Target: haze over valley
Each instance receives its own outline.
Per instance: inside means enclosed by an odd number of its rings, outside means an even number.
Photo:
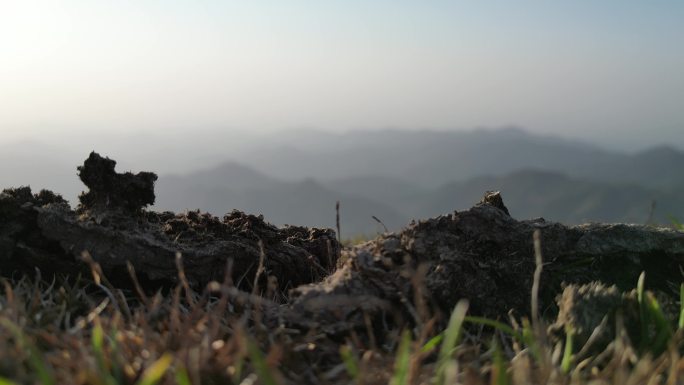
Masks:
[[[574,224],[589,221],[669,224],[673,218],[684,218],[684,175],[676,165],[684,164],[684,152],[674,147],[658,146],[635,152],[613,151],[581,141],[536,134],[517,128],[444,132],[440,131],[373,130],[335,134],[312,130],[292,130],[267,138],[257,136],[230,143],[229,138],[207,136],[183,144],[163,145],[141,135],[138,145],[149,139],[151,143],[136,153],[113,141],[108,142],[109,148],[85,150],[34,141],[6,147],[0,156],[0,179],[12,186],[31,184],[34,188],[50,188],[63,194],[73,205],[82,187],[74,169],[93,150],[118,160],[118,170],[148,170],[158,172],[156,209],[178,211],[199,209],[220,216],[234,209],[262,215],[273,223],[327,227],[335,227],[335,203],[340,200],[342,233],[346,236],[367,235],[400,228],[413,219],[425,218],[467,208],[477,202],[485,190],[500,190],[512,215],[520,219],[543,217],[548,220]]]
[[[118,161],[118,170],[153,171],[158,174],[156,210],[201,209],[219,216],[233,209],[263,214],[270,222],[335,227],[335,203],[340,200],[343,237],[397,229],[412,220],[471,207],[486,190],[500,190],[515,218],[541,217],[562,222],[611,221],[670,223],[670,216],[684,220],[681,165],[684,159],[684,49],[684,2],[668,0],[641,2],[579,0],[570,2],[417,2],[413,1],[331,2],[133,2],[31,0],[5,3],[0,7],[0,176],[2,187],[26,185],[59,191],[74,204],[82,188],[75,171],[92,150]]]

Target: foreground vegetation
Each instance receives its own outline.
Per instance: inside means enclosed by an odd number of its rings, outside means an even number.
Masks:
[[[226,285],[213,282],[202,293],[192,291],[183,280],[175,289],[149,296],[141,291],[126,292],[112,287],[94,264],[91,277],[46,282],[39,277],[3,280],[0,301],[0,384],[180,384],[286,384],[293,383],[380,384],[648,384],[684,384],[683,334],[684,319],[682,310],[678,322],[670,323],[653,294],[643,289],[644,275],[640,278],[637,288],[640,330],[637,340],[630,339],[620,316],[617,320],[615,338],[598,351],[587,345],[577,349],[573,343],[573,330],[566,330],[565,339],[552,338],[545,326],[546,321],[533,311],[532,318],[510,319],[505,322],[469,316],[467,299],[458,303],[444,332],[436,333],[430,320],[409,330],[386,330],[381,343],[368,342],[360,334],[332,343],[325,335],[313,331],[304,337],[286,329],[267,330],[261,322],[261,309],[235,301]],[[324,351],[335,349],[336,362],[323,362]]]
[[[92,152],[77,171],[88,188],[75,211],[58,195],[45,190],[34,195],[28,186],[0,192],[0,255],[2,267],[0,282],[0,384],[64,384],[417,384],[676,383],[680,382],[682,325],[680,290],[684,235],[673,230],[626,224],[594,224],[572,227],[539,219],[519,221],[511,217],[499,191],[487,191],[473,208],[411,223],[399,233],[385,233],[366,243],[346,248],[339,244],[339,231],[292,226],[277,228],[261,217],[233,210],[221,219],[198,211],[178,213],[146,211],[145,207],[154,201],[154,172],[116,173],[115,161]],[[543,265],[542,252],[550,257]]]

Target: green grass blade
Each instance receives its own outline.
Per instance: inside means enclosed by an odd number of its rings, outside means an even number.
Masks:
[[[494,373],[495,377],[493,383],[497,385],[509,385],[509,380],[506,369],[506,362],[503,356],[503,354],[496,340],[494,340],[494,346],[493,363]]]
[[[641,302],[642,304],[644,297],[645,275],[645,271],[642,271],[638,279],[637,286],[637,298],[640,304]]]
[[[250,340],[248,340],[247,343],[248,352],[250,357],[251,362],[257,375],[262,383],[266,385],[277,385],[278,383],[275,378],[268,365],[265,358],[260,350],[256,344]]]
[[[108,335],[111,338],[108,338],[108,343],[110,348],[110,352],[109,354],[112,367],[111,370],[112,375],[115,379],[115,384],[119,384],[123,382],[124,377],[122,367],[118,363],[117,359],[122,357],[121,350],[116,337],[118,333],[116,327],[112,326],[112,327]]]
[[[678,328],[683,330],[684,326],[684,283],[683,283],[681,284],[680,285],[680,311],[678,323]]]
[[[98,353],[102,353],[103,351],[104,333],[102,328],[100,324],[96,323],[92,329],[91,336],[91,343],[95,352]]]
[[[640,335],[639,348],[640,352],[644,352],[648,343],[649,339],[648,332],[650,322],[649,318],[649,314],[648,305],[645,297],[645,272],[642,272],[638,278],[637,287],[637,299],[639,308],[640,322]]]
[[[515,330],[511,327],[501,322],[482,317],[474,316],[466,316],[464,320],[469,323],[479,324],[492,327],[510,335],[515,338],[520,342],[524,342],[523,335],[519,332]]]
[[[408,380],[410,360],[410,347],[412,340],[410,331],[404,330],[400,344],[397,352],[397,356],[395,362],[395,366],[394,373],[390,382],[390,385],[408,385]]]
[[[641,332],[639,344],[639,351],[642,353],[649,351],[656,355],[662,353],[667,347],[668,342],[674,333],[671,326],[653,293],[645,291],[645,272],[641,273],[637,286],[637,298],[639,307]],[[682,322],[682,315],[680,309],[680,318],[679,322]],[[680,298],[682,295],[682,289],[680,285]]]
[[[34,369],[42,385],[51,385],[55,384],[55,381],[51,374],[48,364],[42,359],[42,355],[35,345],[32,344],[26,337],[20,328],[10,320],[4,317],[0,318],[0,324],[8,330],[17,340],[21,346],[29,351],[29,363],[33,369]]]
[[[163,377],[167,370],[170,366],[173,360],[172,354],[166,353],[156,361],[149,367],[145,370],[140,380],[135,385],[153,385],[157,383]]]
[[[460,337],[462,327],[467,311],[469,304],[468,300],[462,299],[456,305],[451,315],[448,326],[444,333],[444,340],[440,352],[440,358],[449,358],[456,346]]]
[[[451,358],[452,354],[456,347],[461,334],[462,326],[465,319],[469,303],[466,299],[461,299],[456,305],[450,317],[449,324],[443,334],[444,335],[438,359],[436,377],[436,383],[440,384],[444,383],[444,372],[447,364]]]
[[[652,321],[655,332],[655,337],[650,340],[650,350],[657,356],[664,352],[667,347],[668,342],[673,337],[673,333],[671,326],[661,308],[660,305],[655,297],[652,293],[648,292],[647,295],[649,317]]]
[[[348,345],[344,345],[340,347],[340,355],[346,368],[347,372],[352,379],[356,382],[358,381],[359,371],[359,366],[356,358],[353,354],[350,347]]]
[[[0,377],[0,385],[17,385],[19,384],[15,382],[5,378]]]
[[[538,337],[539,337],[534,328],[531,322],[526,318],[522,318],[522,341],[529,349],[534,359],[538,362],[540,362],[542,357]]]
[[[572,355],[573,347],[573,341],[574,331],[570,328],[566,328],[566,339],[565,343],[563,356],[561,362],[561,369],[562,373],[566,374],[570,372],[571,366],[573,359]]]
[[[424,344],[420,351],[422,354],[426,354],[430,352],[434,349],[441,343],[444,337],[444,333],[440,333],[433,337]]]
[[[234,365],[235,370],[231,377],[232,377],[235,382],[239,382],[242,378],[242,374],[245,362],[245,358],[243,354],[239,354],[237,359]]]
[[[185,367],[181,366],[177,368],[175,375],[175,379],[177,384],[180,385],[192,385],[189,376]]]
[[[98,376],[103,380],[106,385],[115,385],[118,383],[107,366],[105,358],[104,345],[104,332],[99,322],[95,322],[91,332],[91,343],[98,367]]]

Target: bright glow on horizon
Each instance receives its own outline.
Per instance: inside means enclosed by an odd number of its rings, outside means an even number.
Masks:
[[[4,1],[0,6],[0,128],[4,137],[29,137],[35,133],[85,130],[130,132],[141,129],[220,127],[248,130],[272,130],[291,127],[312,127],[331,130],[392,127],[413,128],[462,128],[514,124],[549,133],[609,136],[661,136],[660,141],[668,141],[684,129],[684,23],[684,3],[677,1],[578,1],[561,4],[528,0],[516,2],[473,2],[466,6],[442,2],[379,1],[370,3],[357,1],[316,3],[300,1],[246,3],[159,1],[43,1]]]

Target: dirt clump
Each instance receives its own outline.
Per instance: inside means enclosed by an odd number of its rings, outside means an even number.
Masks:
[[[89,191],[83,193],[79,196],[80,204],[79,210],[113,210],[119,208],[131,212],[137,212],[148,205],[155,204],[154,184],[157,179],[157,174],[150,172],[140,172],[136,174],[130,172],[120,173],[115,172],[116,161],[100,155],[92,151],[83,164],[77,168],[79,177],[84,184],[88,187]]]
[[[503,211],[506,215],[510,216],[509,212],[503,201],[500,191],[486,191],[483,197],[477,205],[482,205],[487,204],[497,208]]]
[[[4,189],[0,195],[0,275],[11,276],[18,271],[23,273],[27,272],[33,275],[35,266],[42,269],[46,266],[50,266],[50,270],[66,273],[72,270],[74,263],[55,263],[55,259],[46,256],[59,255],[64,254],[58,242],[46,238],[42,235],[37,223],[38,214],[37,209],[41,207],[50,207],[56,211],[65,211],[69,210],[68,202],[59,195],[43,189],[35,195],[27,185],[23,187]]]
[[[132,283],[126,263],[132,264],[144,289],[155,291],[160,287],[177,285],[179,277],[176,256],[180,254],[187,281],[198,290],[213,280],[223,281],[228,273],[230,281],[240,289],[253,292],[255,283],[259,286],[258,294],[269,294],[272,300],[285,301],[289,288],[323,279],[335,265],[341,249],[332,230],[297,227],[276,228],[261,217],[234,211],[220,219],[209,214],[192,211],[177,214],[169,212],[158,213],[144,210],[145,205],[153,204],[155,173],[147,172],[118,174],[114,169],[116,162],[93,152],[78,170],[80,177],[90,190],[80,195],[80,207],[75,211],[59,196],[47,191],[33,195],[29,187],[7,190],[0,196],[0,213],[3,219],[0,229],[0,252],[4,261],[0,272],[8,277],[18,270],[29,274],[39,268],[43,275],[89,272],[82,259],[85,252],[96,262],[114,285],[121,287],[131,287]],[[260,276],[255,277],[261,263]]]
[[[648,287],[672,298],[678,298],[679,268],[684,262],[684,234],[672,230],[625,224],[595,224],[570,227],[540,219],[518,221],[507,214],[500,195],[488,193],[482,202],[471,209],[413,223],[400,232],[387,234],[342,252],[343,266],[321,283],[295,288],[290,306],[293,314],[290,320],[304,327],[326,325],[331,331],[364,330],[364,316],[384,322],[389,318],[399,318],[414,325],[424,323],[433,317],[444,320],[461,298],[470,300],[470,314],[507,321],[510,310],[517,316],[529,316],[535,263],[533,237],[534,231],[540,231],[542,240],[543,268],[539,290],[540,312],[550,318],[557,312],[556,296],[563,291],[563,283],[580,285],[596,281],[615,286],[620,292],[633,289],[642,270],[650,277]]]
[[[541,314],[554,316],[558,310],[556,296],[565,290],[561,283],[581,285],[597,281],[623,292],[633,289],[642,270],[649,276],[649,288],[675,298],[681,277],[679,268],[684,262],[684,234],[672,230],[627,224],[592,224],[570,227],[540,219],[519,221],[511,217],[499,192],[486,192],[481,202],[470,209],[412,223],[398,233],[388,233],[366,243],[342,250],[333,230],[293,226],[280,228],[266,222],[263,217],[234,210],[221,218],[194,210],[180,213],[146,211],[143,207],[154,202],[155,174],[148,172],[118,174],[113,160],[92,153],[78,172],[90,191],[81,195],[79,209],[74,212],[62,198],[46,191],[33,196],[28,188],[8,190],[0,196],[0,247],[3,276],[40,269],[44,274],[89,271],[80,259],[86,251],[115,286],[131,287],[127,266],[130,262],[145,290],[155,291],[160,287],[177,285],[179,277],[176,255],[180,255],[186,279],[193,288],[202,289],[212,281],[225,281],[239,290],[264,297],[273,304],[265,323],[300,330],[322,330],[329,335],[344,337],[355,331],[385,335],[388,329],[404,325],[420,326],[435,319],[442,323],[460,299],[469,298],[471,314],[506,320],[511,309],[518,316],[530,315],[530,295],[535,267],[533,234],[539,230],[544,263],[539,292]]]
[[[572,332],[573,336],[574,351],[584,350],[584,353],[597,353],[603,350],[609,343],[615,339],[617,318],[620,314],[620,321],[635,342],[638,333],[639,317],[639,306],[634,292],[624,292],[618,289],[615,285],[607,286],[599,282],[593,282],[585,285],[567,285],[557,300],[559,311],[555,323],[549,326],[550,333],[561,338],[568,332]]]

